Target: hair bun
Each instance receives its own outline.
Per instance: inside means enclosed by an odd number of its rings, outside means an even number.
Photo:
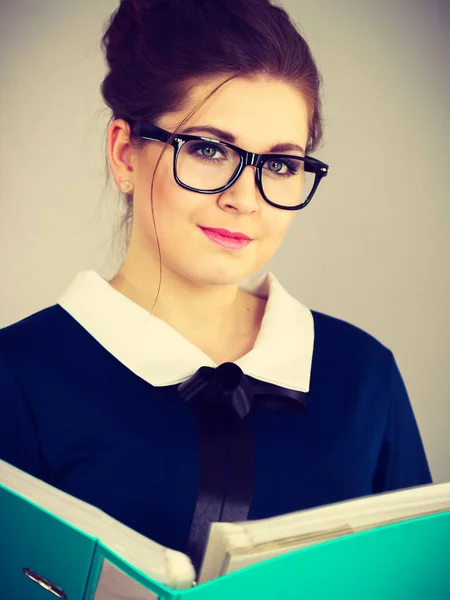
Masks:
[[[128,53],[133,50],[136,43],[138,30],[143,26],[145,19],[145,15],[150,12],[154,12],[170,2],[170,0],[120,0],[120,5],[112,14],[110,18],[104,35],[102,39],[102,44],[109,67],[112,69],[116,66],[123,63]]]
[[[145,16],[149,13],[155,13],[164,8],[170,8],[179,3],[175,0],[121,0],[121,6],[126,4],[126,8],[134,13],[136,21],[141,23],[145,20]]]

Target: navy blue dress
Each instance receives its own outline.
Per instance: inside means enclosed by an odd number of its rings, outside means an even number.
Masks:
[[[111,325],[101,341],[85,328],[81,311],[76,318],[58,303],[0,330],[0,458],[70,494],[92,504],[146,536],[173,549],[185,551],[199,492],[200,469],[199,440],[195,410],[179,396],[176,383],[153,385],[142,371],[137,374],[114,355],[113,341],[129,334],[126,327],[116,331],[117,322],[130,310],[140,311],[97,276],[89,295],[85,287],[78,285],[76,301],[92,312],[94,324],[104,319]],[[310,311],[313,339],[307,380],[304,389],[308,401],[304,410],[289,412],[255,405],[246,419],[251,422],[252,486],[247,518],[258,519],[371,494],[432,482],[421,438],[403,380],[391,351],[367,333],[346,322],[316,311]],[[274,349],[280,342],[275,331],[283,331],[282,315],[294,318],[295,302],[272,278],[267,309],[271,314],[263,324],[257,364],[269,353],[272,336]],[[296,356],[296,341],[304,351],[308,333],[291,327],[290,339],[285,339],[286,357]],[[129,338],[120,347],[123,352],[140,356]],[[97,311],[109,297],[111,313],[106,317]],[[164,341],[155,337],[152,348],[161,356]],[[271,381],[280,385],[282,366],[281,360]],[[224,494],[232,478],[225,465]],[[176,344],[168,345],[167,354],[177,356]],[[262,366],[261,377],[270,372],[270,361]],[[285,376],[291,388],[294,381],[286,370]],[[225,452],[225,462],[232,458]]]

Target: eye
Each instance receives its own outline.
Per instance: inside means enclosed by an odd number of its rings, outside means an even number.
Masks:
[[[216,147],[211,146],[207,146],[205,145],[199,150],[208,158],[213,158],[216,153],[220,150]]]
[[[195,155],[202,159],[209,160],[219,160],[228,158],[228,154],[225,147],[220,145],[207,142],[192,142],[186,145],[186,149],[190,155]]]
[[[293,175],[297,174],[300,169],[301,161],[293,161],[286,159],[275,158],[267,160],[264,164],[264,169],[268,164],[268,170],[272,173],[276,175],[286,176]]]
[[[271,165],[270,170],[274,172],[280,172],[283,166],[286,166],[283,162],[279,161],[271,160],[273,161],[268,161],[268,164]]]

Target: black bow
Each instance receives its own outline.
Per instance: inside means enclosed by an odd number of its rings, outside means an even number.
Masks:
[[[222,364],[216,368],[201,366],[196,373],[187,380],[178,385],[177,390],[181,397],[186,401],[196,405],[208,405],[212,407],[221,407],[233,411],[241,420],[249,413],[253,405],[263,406],[277,410],[289,409],[294,410],[305,409],[307,393],[286,388],[258,380],[252,377],[245,375],[238,365],[229,362]]]

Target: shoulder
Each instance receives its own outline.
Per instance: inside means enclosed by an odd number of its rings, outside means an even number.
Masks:
[[[57,340],[59,336],[64,336],[64,324],[67,320],[60,305],[54,305],[0,329],[0,458],[37,477],[43,477],[42,449],[38,416],[39,400],[43,397],[38,394],[42,388],[41,383],[48,378],[47,366],[53,364],[53,358],[59,351]]]
[[[36,358],[43,355],[56,345],[58,340],[62,338],[69,324],[71,317],[60,305],[56,304],[55,305],[45,308],[5,327],[0,328],[0,357],[3,359],[7,358],[10,363],[15,362],[21,358],[27,356],[31,358]]]
[[[315,336],[318,341],[326,340],[330,348],[339,347],[341,351],[349,351],[351,352],[365,350],[372,352],[390,352],[390,350],[376,337],[364,329],[351,322],[315,310],[311,310],[314,322],[314,326]]]
[[[45,308],[30,315],[22,319],[0,328],[0,345],[9,344],[14,344],[21,341],[30,341],[37,336],[41,336],[49,327],[53,328],[61,319],[63,308],[56,303],[55,305]]]
[[[313,370],[317,377],[321,377],[326,373],[339,375],[342,381],[346,383],[363,381],[377,386],[386,384],[390,377],[395,360],[392,351],[382,341],[366,330],[348,321],[315,310],[311,310],[314,322],[314,333]]]

